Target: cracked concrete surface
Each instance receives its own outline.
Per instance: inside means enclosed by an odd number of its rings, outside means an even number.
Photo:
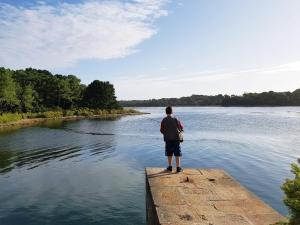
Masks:
[[[146,168],[146,188],[147,194],[146,198],[147,218],[147,225],[165,225],[169,224],[176,225],[182,224],[183,225],[269,225],[280,221],[284,221],[287,219],[281,215],[237,182],[229,175],[225,171],[216,169],[186,169],[181,173],[174,173],[167,172],[162,168]]]

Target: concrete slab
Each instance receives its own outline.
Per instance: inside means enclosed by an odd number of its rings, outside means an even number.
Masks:
[[[161,168],[146,168],[146,190],[147,225],[165,225],[169,224],[176,225],[253,225],[269,225],[281,221],[286,221],[286,218],[281,215],[237,182],[229,175],[225,171],[217,169],[185,169],[183,173],[168,172]]]

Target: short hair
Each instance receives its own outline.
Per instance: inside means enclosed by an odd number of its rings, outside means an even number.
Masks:
[[[171,106],[167,106],[165,110],[166,112],[166,114],[172,114],[172,107]]]

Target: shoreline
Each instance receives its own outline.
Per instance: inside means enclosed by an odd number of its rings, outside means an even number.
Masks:
[[[126,116],[144,115],[150,113],[140,112],[137,112],[133,113],[115,113],[102,115],[98,115],[80,116],[82,115],[76,116],[64,116],[60,117],[40,118],[28,118],[10,122],[4,123],[0,123],[0,130],[7,128],[18,127],[18,128],[32,126],[45,123],[45,122],[54,121],[68,121],[86,119],[101,119],[116,118]]]
[[[248,105],[250,106],[243,105],[239,105],[233,106],[235,105],[230,106],[214,105],[202,105],[204,106],[198,105],[186,105],[182,106],[178,105],[172,105],[172,107],[200,107],[198,108],[205,107],[214,107],[231,108],[257,108],[255,107],[264,108],[268,108],[283,107],[281,108],[288,107],[300,107],[300,105],[254,105],[256,106]],[[121,107],[136,108],[153,108],[158,107],[156,108],[166,107],[166,105],[162,106],[123,106]]]

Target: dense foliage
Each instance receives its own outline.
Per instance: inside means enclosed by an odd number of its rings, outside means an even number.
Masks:
[[[105,109],[111,109],[118,108],[113,85],[108,82],[104,82],[96,80],[86,87],[86,86],[80,83],[80,79],[73,75],[64,76],[59,74],[53,75],[48,71],[29,68],[24,70],[10,70],[2,67],[0,70],[0,113],[15,112],[20,112],[24,113],[31,112],[42,112],[55,109],[69,109],[83,107]]]
[[[112,108],[116,108],[118,107],[115,95],[115,91],[113,85],[108,82],[103,82],[96,80],[95,80],[87,87],[84,93],[84,98],[83,96],[84,103],[87,107],[92,108],[104,108],[108,109]]]
[[[139,100],[123,101],[119,101],[120,105],[128,107],[132,107],[137,106],[135,107],[141,106],[145,107],[160,106],[165,106],[169,105],[176,106],[208,106],[221,105],[224,97],[221,95],[212,96],[198,95],[193,95],[189,97],[173,98],[152,99],[150,100]]]
[[[259,93],[246,93],[241,96],[231,96],[225,95],[223,100],[222,103],[223,106],[300,106],[300,89],[298,89],[293,92],[272,92],[274,91]]]
[[[300,166],[293,162],[292,167],[292,173],[295,175],[294,179],[287,179],[281,188],[285,193],[285,197],[284,202],[287,206],[289,209],[291,217],[290,218],[290,225],[300,225]],[[300,164],[300,158],[297,163]]]
[[[269,91],[271,92],[253,93],[246,93],[241,96],[231,95],[218,95],[214,96],[198,95],[193,95],[189,97],[173,98],[168,98],[145,100],[120,101],[121,106],[127,106],[131,107],[136,106],[143,106],[147,107],[156,106],[164,106],[168,105],[177,106],[300,106],[300,89],[298,89],[293,92],[277,92]]]

